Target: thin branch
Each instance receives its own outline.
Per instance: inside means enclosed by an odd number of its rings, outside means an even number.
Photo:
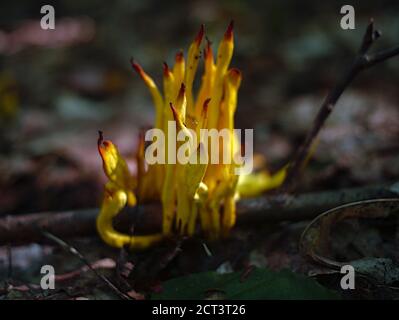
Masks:
[[[399,55],[399,47],[397,47],[372,54],[368,54],[369,50],[376,41],[381,36],[380,32],[374,29],[374,23],[372,18],[365,33],[360,47],[358,53],[349,69],[345,72],[341,78],[328,94],[322,104],[314,120],[313,125],[309,131],[303,143],[298,149],[291,162],[288,169],[287,178],[284,185],[285,190],[292,188],[294,183],[300,175],[306,163],[310,151],[315,144],[316,139],[321,129],[334,108],[338,100],[342,94],[360,72],[373,66],[379,63],[387,60],[395,56]]]
[[[313,218],[324,211],[347,203],[370,199],[398,197],[399,193],[396,189],[389,186],[372,186],[304,194],[293,196],[274,195],[240,200],[237,204],[237,226],[257,224],[267,222],[294,221],[308,220]],[[99,209],[88,209],[64,212],[50,212],[22,215],[12,215],[0,218],[0,245],[10,243],[14,245],[33,242],[43,242],[43,230],[62,238],[82,237],[96,235],[95,222]],[[136,234],[160,232],[162,223],[162,212],[160,204],[152,203],[132,208],[128,208],[120,213],[116,218],[114,223],[116,228],[124,232],[129,232],[129,227],[134,221]]]
[[[371,56],[367,56],[367,67],[370,67],[376,64],[389,59],[395,56],[399,55],[399,46],[394,48],[376,53]]]
[[[113,291],[121,298],[125,300],[131,300],[131,298],[122,292],[106,277],[100,274],[77,249],[67,243],[63,240],[56,236],[46,231],[42,231],[43,235],[46,237],[59,245],[65,250],[69,252],[77,257],[108,287]]]

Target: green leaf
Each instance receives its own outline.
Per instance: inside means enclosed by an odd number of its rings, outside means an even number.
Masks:
[[[163,288],[162,292],[152,295],[151,299],[203,299],[210,298],[239,299],[340,299],[338,294],[323,287],[314,280],[287,270],[276,272],[261,268],[252,270],[247,277],[243,278],[241,273],[219,274],[215,272],[207,272],[194,274],[169,280],[163,283]]]

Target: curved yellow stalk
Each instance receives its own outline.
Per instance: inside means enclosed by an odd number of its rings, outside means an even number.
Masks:
[[[135,185],[135,181],[129,172],[126,162],[120,154],[116,146],[110,141],[104,140],[101,131],[98,141],[98,149],[102,159],[104,171],[109,180],[105,186],[104,196],[100,211],[96,221],[97,230],[103,240],[111,246],[118,247],[128,246],[135,249],[143,249],[148,247],[161,240],[163,236],[159,234],[144,236],[132,236],[121,233],[114,229],[113,224],[113,218],[127,205],[132,206],[136,205],[137,200],[133,192]]]

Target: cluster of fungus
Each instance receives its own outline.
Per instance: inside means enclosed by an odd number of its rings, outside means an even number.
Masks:
[[[128,246],[133,249],[141,249],[146,248],[173,234],[192,236],[199,225],[206,236],[212,239],[226,236],[234,225],[236,220],[236,202],[240,197],[256,195],[266,190],[279,186],[284,180],[286,170],[281,170],[272,176],[265,170],[247,175],[237,175],[234,170],[239,164],[234,161],[228,164],[222,163],[217,164],[200,161],[196,163],[177,163],[153,164],[146,163],[144,137],[140,135],[137,153],[137,173],[134,177],[129,171],[127,164],[115,145],[101,136],[98,141],[98,149],[103,161],[103,168],[108,179],[100,212],[97,219],[97,229],[102,239],[108,244],[115,247]],[[150,92],[155,106],[155,128],[163,130],[167,137],[168,121],[175,121],[178,130],[184,130],[188,136],[194,132],[199,135],[200,129],[228,129],[230,138],[219,147],[233,155],[241,152],[241,146],[234,134],[234,118],[237,102],[237,95],[242,77],[241,72],[235,68],[229,68],[233,53],[233,23],[230,23],[218,48],[215,62],[210,41],[206,43],[201,53],[201,44],[205,34],[203,25],[189,48],[186,60],[182,52],[177,53],[173,69],[164,64],[162,94],[153,80],[137,62],[131,61],[133,69],[138,73]],[[121,233],[114,229],[112,220],[126,206],[135,206],[138,200],[142,203],[156,200],[162,203],[162,230],[159,234],[139,235],[130,235]],[[204,61],[203,73],[198,93],[193,94],[193,84],[201,56]],[[203,149],[206,144],[199,138],[197,143],[188,150],[190,156],[197,157],[210,151]],[[178,146],[182,141],[174,141]],[[166,145],[172,141],[165,141]]]

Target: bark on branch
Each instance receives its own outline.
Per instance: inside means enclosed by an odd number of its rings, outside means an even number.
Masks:
[[[267,196],[251,199],[245,199],[238,202],[237,209],[238,218],[237,226],[270,222],[310,220],[324,211],[346,203],[370,199],[399,197],[398,185],[394,188],[387,186],[371,187],[355,188],[304,194],[295,196],[279,195]],[[47,240],[43,236],[43,230],[64,239],[74,237],[91,236],[96,234],[95,221],[99,209],[88,209],[62,212],[50,212],[22,215],[12,215],[0,218],[0,245],[10,244],[14,245],[33,242],[41,242]],[[160,204],[146,204],[141,206],[124,210],[115,221],[116,228],[124,231],[134,224],[136,233],[150,233],[161,229],[162,212]]]

